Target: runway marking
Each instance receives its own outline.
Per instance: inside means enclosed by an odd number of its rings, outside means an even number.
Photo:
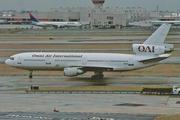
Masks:
[[[167,104],[169,100],[170,95],[167,100],[165,105],[167,105]]]

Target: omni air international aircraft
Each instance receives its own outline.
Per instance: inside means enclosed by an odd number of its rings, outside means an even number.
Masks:
[[[94,75],[90,78],[95,79],[100,79],[104,77],[103,72],[106,71],[115,71],[119,72],[124,71],[128,71],[147,67],[155,65],[159,63],[163,60],[171,56],[169,55],[171,54],[164,54],[164,53],[172,51],[174,46],[171,44],[165,44],[163,43],[166,37],[171,26],[171,24],[163,24],[142,44],[134,44],[132,45],[132,49],[135,54],[125,54],[103,53],[64,53],[42,52],[36,52],[22,53],[11,56],[10,58],[5,61],[6,64],[13,67],[26,70],[29,70],[30,72],[29,78],[32,78],[32,72],[37,70],[60,71],[64,71],[64,75],[67,76],[71,76],[69,77],[80,75],[85,73],[89,71],[94,71]]]

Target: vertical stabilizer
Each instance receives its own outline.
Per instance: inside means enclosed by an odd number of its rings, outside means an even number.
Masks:
[[[162,45],[168,33],[171,26],[171,24],[162,24],[148,39],[142,44],[147,45]]]
[[[30,13],[29,15],[33,23],[34,22],[40,22]]]

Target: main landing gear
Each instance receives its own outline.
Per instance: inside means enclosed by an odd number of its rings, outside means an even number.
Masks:
[[[33,77],[32,74],[33,71],[29,71],[29,78],[32,78]]]
[[[103,78],[104,77],[103,72],[93,72],[96,74],[92,76],[91,79],[94,80],[99,80]]]

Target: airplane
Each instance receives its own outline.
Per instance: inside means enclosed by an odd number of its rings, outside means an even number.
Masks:
[[[168,24],[179,25],[180,25],[180,21],[151,21],[151,23],[153,23],[155,25],[160,25],[164,23]]]
[[[79,22],[43,22],[37,21],[39,20],[35,18],[37,17],[32,16],[34,15],[30,13],[29,15],[32,21],[32,25],[43,27],[46,27],[44,28],[49,27],[53,27],[57,29],[57,28],[70,27],[80,27],[81,25],[81,23]]]
[[[126,54],[104,53],[69,53],[47,52],[33,52],[21,53],[10,56],[10,58],[5,61],[6,64],[13,67],[26,70],[29,70],[30,74],[29,73],[29,78],[33,78],[32,73],[34,71],[42,70],[53,71],[64,71],[64,75],[67,76],[71,77],[80,75],[85,73],[89,71],[94,71],[94,75],[92,75],[91,79],[96,80],[101,79],[104,77],[103,73],[104,71],[117,72],[128,71],[153,66],[160,63],[163,60],[169,57],[170,57],[171,54],[163,54],[173,51],[174,45],[172,44],[165,44],[163,43],[166,37],[171,26],[171,24],[163,24],[142,44],[134,44],[132,45],[132,49],[135,54]]]

